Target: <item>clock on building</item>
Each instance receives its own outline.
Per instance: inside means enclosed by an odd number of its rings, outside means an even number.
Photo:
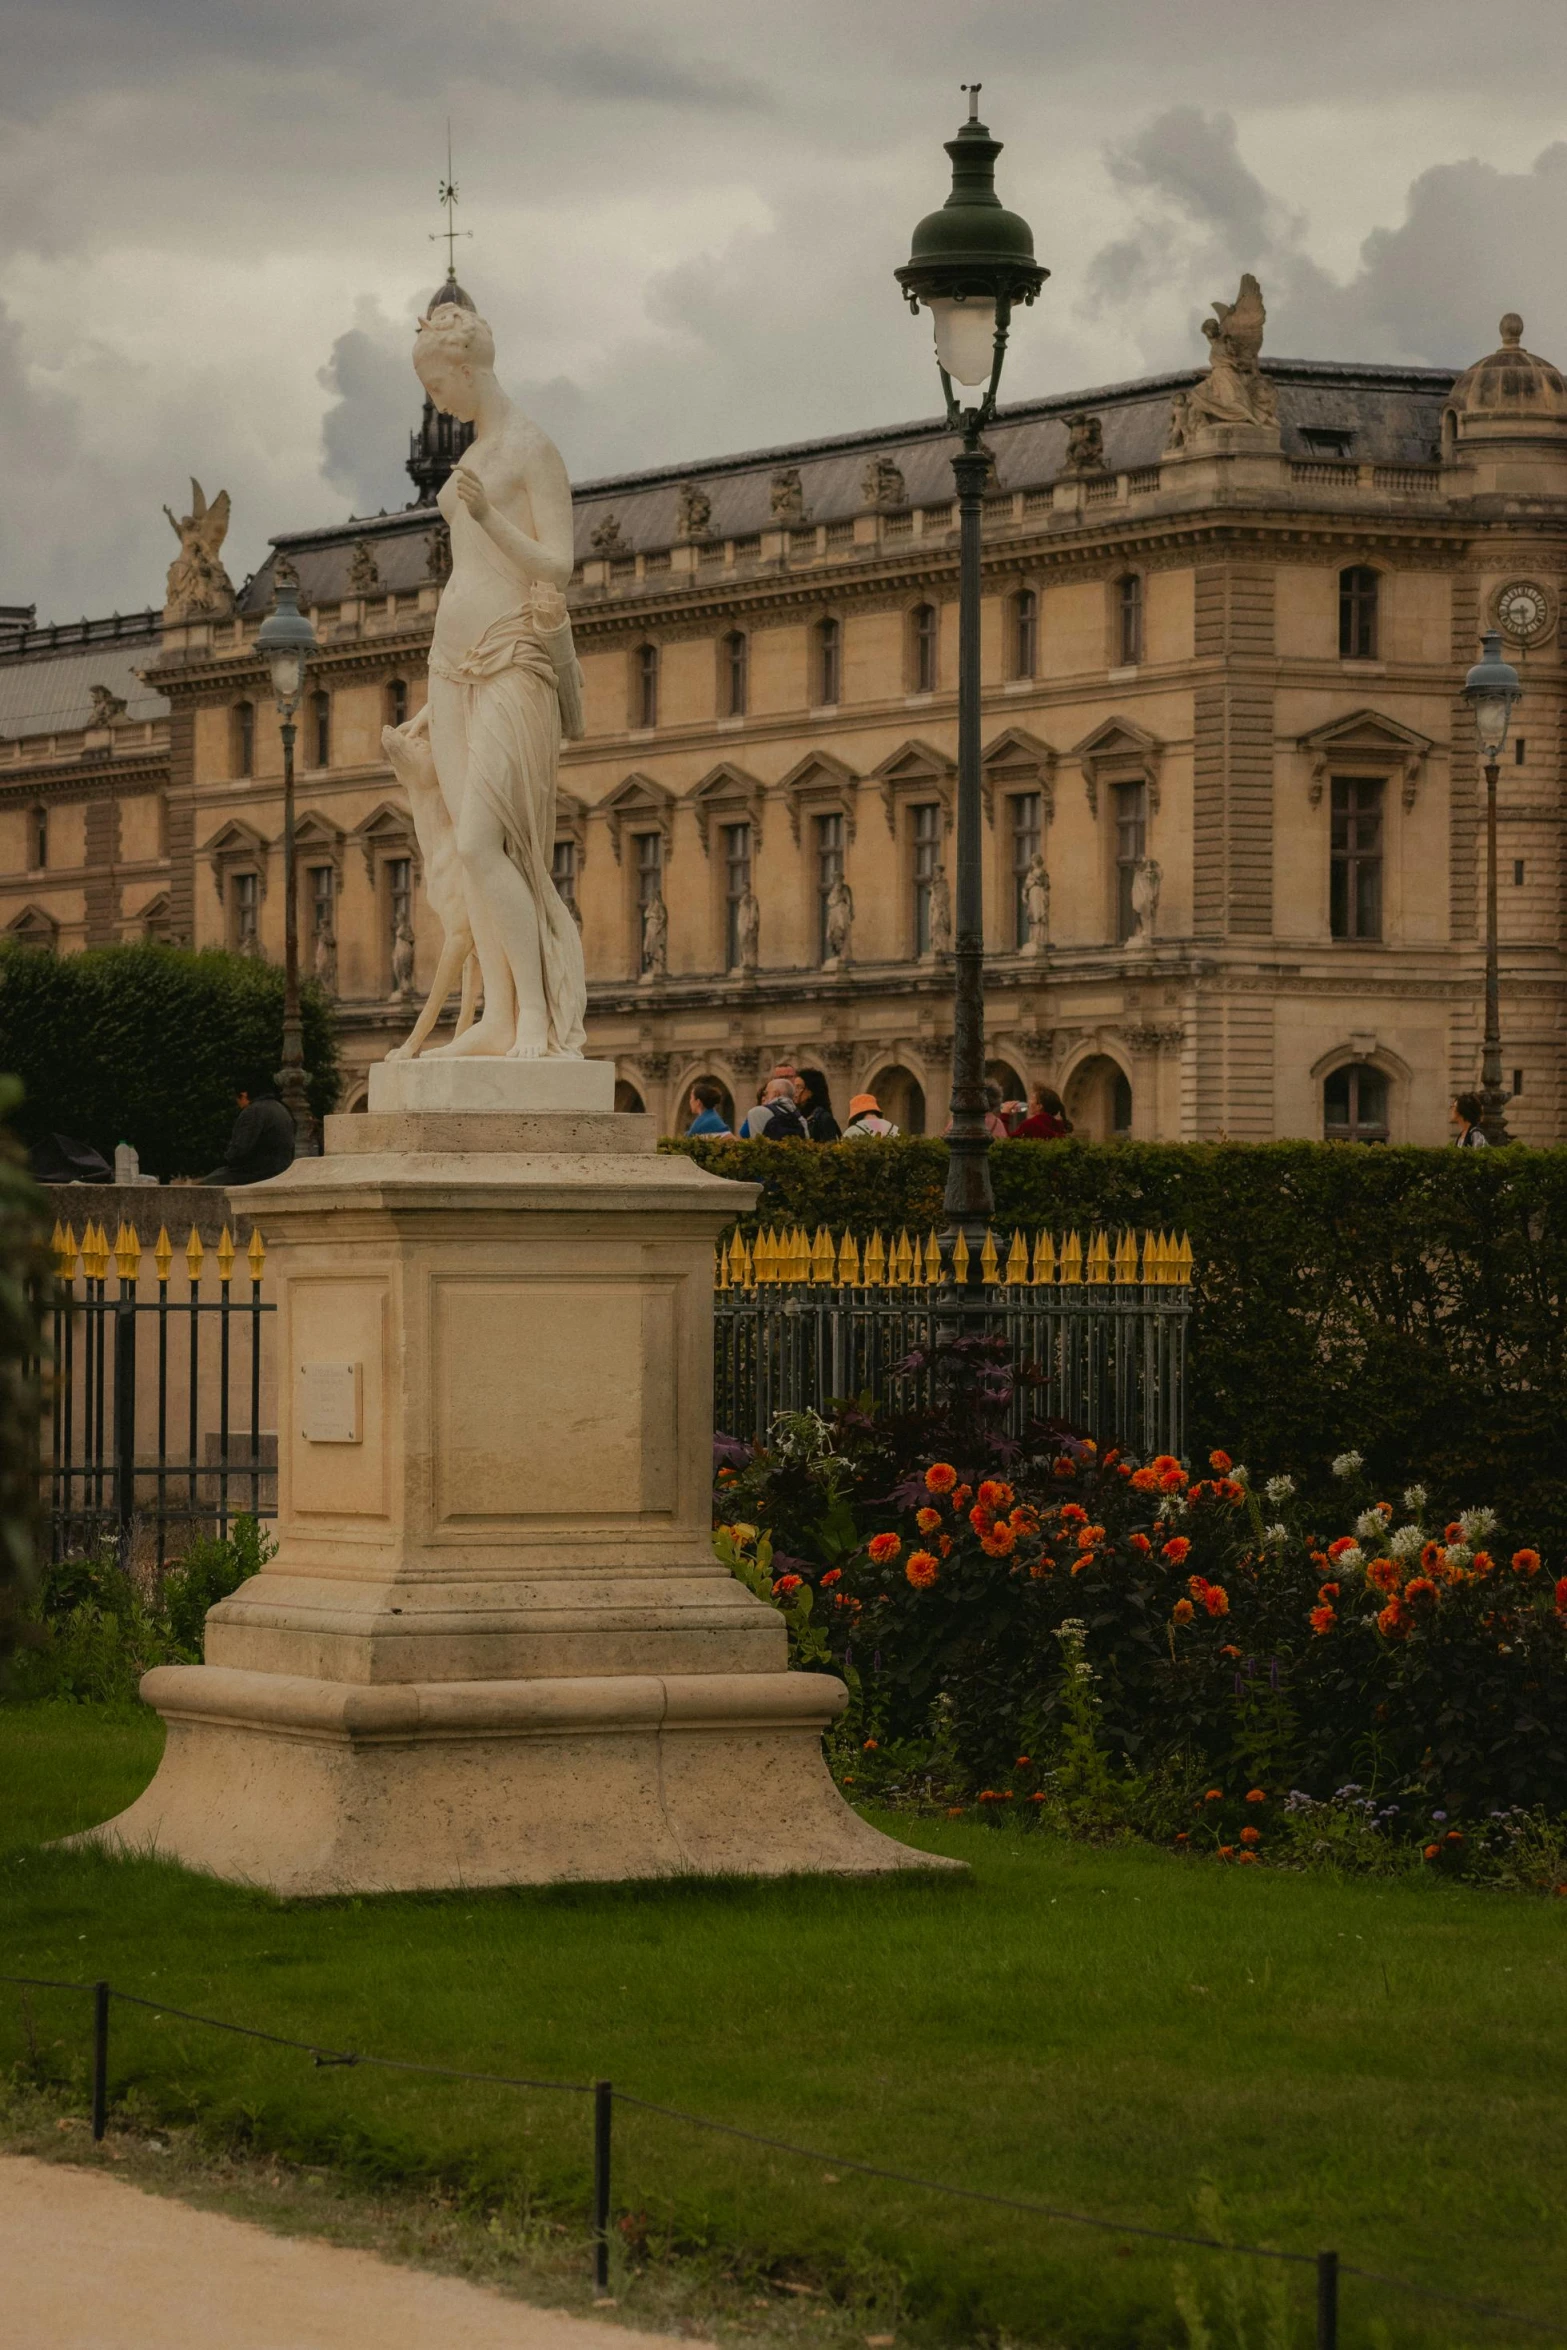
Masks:
[[[1540,643],[1551,631],[1556,621],[1556,603],[1551,591],[1536,581],[1520,579],[1507,582],[1494,591],[1491,602],[1494,618],[1505,634],[1516,643],[1530,645]]]

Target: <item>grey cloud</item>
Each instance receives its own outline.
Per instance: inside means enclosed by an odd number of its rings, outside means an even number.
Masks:
[[[403,465],[410,422],[417,415],[416,386],[410,367],[411,334],[386,319],[374,302],[360,301],[355,326],[339,336],[316,380],[337,397],[322,419],[322,472],[325,482],[344,493],[354,514],[368,514],[405,505],[412,491]]]

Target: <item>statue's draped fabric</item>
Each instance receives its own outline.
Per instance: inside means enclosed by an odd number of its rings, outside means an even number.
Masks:
[[[552,869],[561,724],[555,666],[525,611],[493,622],[454,666],[433,652],[428,665],[434,674],[461,686],[467,749],[467,789],[478,793],[501,822],[509,856],[526,884],[538,913],[550,1056],[581,1056],[585,1046],[586,979],[581,939],[553,881]]]

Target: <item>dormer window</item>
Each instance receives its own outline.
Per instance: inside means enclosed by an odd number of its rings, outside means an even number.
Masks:
[[[1300,436],[1309,456],[1329,461],[1343,462],[1352,459],[1354,432],[1352,428],[1302,427]]]

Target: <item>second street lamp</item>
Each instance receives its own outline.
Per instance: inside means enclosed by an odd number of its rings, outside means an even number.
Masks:
[[[978,83],[969,88],[970,116],[945,149],[952,162],[952,188],[944,206],[918,223],[909,262],[894,273],[912,309],[930,310],[948,423],[963,439],[953,464],[960,514],[960,621],[954,971],[953,1073],[943,1243],[949,1253],[963,1234],[976,1280],[984,1235],[994,1213],[986,1120],[981,829],[981,590],[983,501],[991,460],[981,438],[994,415],[1013,306],[1033,302],[1049,272],[1034,259],[1032,230],[1023,218],[1003,208],[994,190],[994,165],[1002,146],[978,119]],[[981,394],[965,406],[956,387]]]
[[[294,783],[295,717],[303,692],[307,660],[318,644],[310,620],[298,610],[298,580],[286,558],[275,567],[275,607],[259,629],[255,645],[269,665],[282,742],[284,774],[284,857],[285,919],[284,1004],[282,1065],[277,1075],[280,1096],[293,1121],[298,1155],[314,1155],[315,1149],[303,1055],[298,960],[298,928]]]
[[[1497,798],[1500,758],[1514,708],[1523,695],[1517,670],[1501,657],[1501,632],[1493,630],[1482,635],[1482,658],[1467,674],[1463,695],[1474,713],[1487,790],[1486,825],[1487,853],[1485,1015],[1481,1092],[1483,1132],[1489,1145],[1504,1144],[1511,1140],[1506,1125],[1500,1039],[1497,861]]]

